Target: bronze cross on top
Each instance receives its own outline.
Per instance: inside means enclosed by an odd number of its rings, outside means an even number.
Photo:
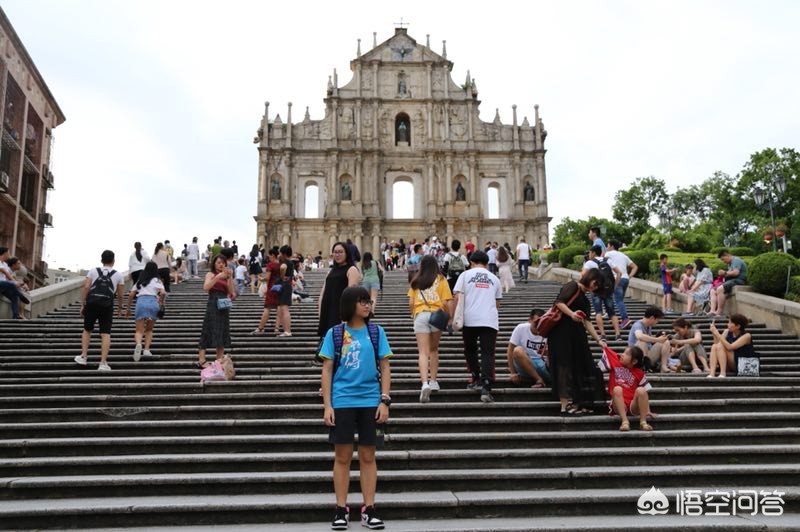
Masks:
[[[401,21],[398,23],[393,23],[397,26],[402,29],[405,25],[406,26],[410,25],[410,23],[404,23],[403,21],[403,17],[401,17]]]

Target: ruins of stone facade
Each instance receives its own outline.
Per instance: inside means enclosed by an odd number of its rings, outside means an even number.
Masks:
[[[325,118],[312,121],[307,110],[302,122],[293,123],[291,102],[284,123],[279,114],[270,120],[268,102],[255,140],[259,153],[257,240],[264,245],[288,244],[304,254],[329,249],[334,242],[350,238],[363,250],[377,251],[381,239],[421,239],[435,234],[444,240],[516,242],[523,236],[534,248],[548,245],[548,218],[544,143],[546,132],[535,105],[535,120],[531,126],[526,118],[518,125],[516,104],[511,125],[501,123],[498,112],[491,123],[480,120],[477,84],[469,74],[461,87],[451,79],[453,63],[448,60],[444,41],[441,55],[413,40],[404,28],[396,28],[394,36],[363,54],[351,61],[352,80],[340,88],[335,70],[328,82]],[[399,218],[393,213],[395,185],[404,182],[413,186],[413,213],[410,218]],[[307,187],[318,187],[316,217],[306,217]],[[408,217],[409,204],[401,214]]]

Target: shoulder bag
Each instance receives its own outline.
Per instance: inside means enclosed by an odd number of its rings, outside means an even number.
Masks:
[[[554,304],[538,321],[537,326],[539,334],[543,337],[548,337],[548,336],[562,318],[564,313]],[[568,306],[572,304],[581,292],[580,286],[566,304]]]

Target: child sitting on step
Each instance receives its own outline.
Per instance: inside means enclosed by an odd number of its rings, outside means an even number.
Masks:
[[[609,406],[609,415],[618,414],[621,419],[620,431],[625,432],[630,431],[629,415],[638,415],[640,419],[640,429],[646,431],[652,431],[653,427],[647,422],[647,417],[651,416],[648,392],[651,388],[644,371],[644,353],[638,346],[628,346],[621,356],[606,346],[603,350],[603,354],[600,363],[601,369],[609,372],[609,379],[608,390],[612,400]]]
[[[358,450],[362,498],[361,525],[371,529],[384,529],[384,523],[377,515],[374,508],[377,478],[375,455],[377,445],[382,442],[381,425],[387,421],[391,402],[389,357],[393,356],[383,328],[369,322],[372,305],[370,294],[363,286],[345,288],[340,299],[341,317],[344,322],[330,328],[325,335],[319,355],[323,362],[321,382],[324,407],[324,422],[330,429],[329,441],[335,445],[335,458],[333,475],[336,503],[335,515],[331,526],[334,531],[348,529],[349,509],[346,504],[350,479],[350,466],[353,454],[354,434],[358,432]]]

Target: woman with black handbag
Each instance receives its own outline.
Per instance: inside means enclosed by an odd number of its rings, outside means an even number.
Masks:
[[[410,311],[412,315],[419,354],[419,365],[421,388],[419,399],[422,404],[429,401],[431,392],[441,389],[437,381],[439,361],[439,345],[442,332],[452,320],[453,310],[453,296],[446,278],[441,274],[436,260],[433,256],[427,255],[421,259],[419,272],[412,278],[408,294]]]
[[[588,332],[602,347],[606,346],[597,333],[590,319],[590,302],[584,294],[595,292],[601,284],[601,274],[598,269],[588,269],[578,282],[570,281],[563,286],[554,305],[563,314],[563,318],[558,321],[548,335],[548,342],[551,358],[551,371],[553,375],[553,391],[561,402],[561,416],[580,416],[591,412],[597,399],[594,392],[604,387],[602,378],[597,382],[597,367],[593,360],[586,333]]]

